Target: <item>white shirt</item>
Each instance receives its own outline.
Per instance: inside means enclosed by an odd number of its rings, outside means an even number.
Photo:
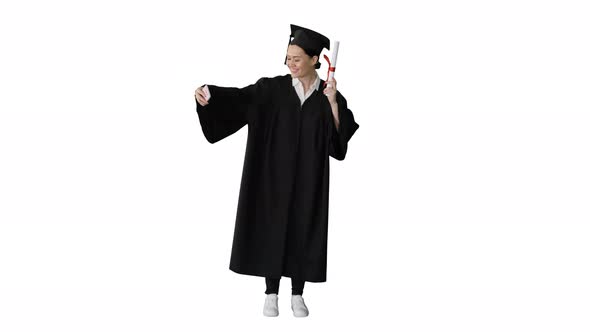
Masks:
[[[301,102],[302,106],[304,102],[314,91],[314,90],[318,90],[320,85],[320,80],[319,75],[316,74],[316,78],[314,82],[312,84],[309,90],[304,94],[304,90],[303,85],[299,79],[297,78],[293,78],[292,80],[292,84],[295,89],[298,96]]]

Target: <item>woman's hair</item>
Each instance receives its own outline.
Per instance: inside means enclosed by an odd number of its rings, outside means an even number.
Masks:
[[[321,67],[321,63],[319,61],[319,57],[320,59],[319,55],[317,55],[318,59],[316,64],[315,65],[315,69],[319,69]]]
[[[315,65],[315,69],[319,69],[321,65],[320,60],[319,62],[320,57],[319,55],[315,55],[318,59],[317,58],[317,63]],[[309,56],[310,56],[310,58],[314,56],[314,55],[309,55],[311,54],[306,51],[304,52]]]
[[[321,66],[321,64],[319,60],[320,58],[319,54],[313,54],[313,52],[300,46],[303,50],[305,54],[309,56],[310,58],[314,56],[317,56],[318,58],[317,63],[315,65],[315,69],[319,69]],[[294,44],[292,45],[296,45],[298,46],[300,45]]]

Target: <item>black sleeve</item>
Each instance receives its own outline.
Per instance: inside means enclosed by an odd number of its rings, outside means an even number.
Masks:
[[[332,131],[329,148],[329,155],[338,160],[344,160],[346,155],[349,141],[360,126],[355,121],[352,111],[348,109],[346,99],[337,90],[337,98],[339,118],[339,129],[337,129],[333,117],[332,120]]]
[[[236,132],[248,123],[249,111],[256,105],[264,102],[268,94],[267,90],[268,82],[268,78],[261,78],[255,83],[243,88],[223,87],[212,85],[208,85],[211,97],[207,106],[202,106],[197,102],[196,109],[205,138],[212,144],[229,136]]]

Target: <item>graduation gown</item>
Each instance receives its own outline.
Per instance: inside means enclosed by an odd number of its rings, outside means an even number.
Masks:
[[[329,190],[329,156],[339,161],[345,158],[349,141],[359,127],[347,105],[346,99],[337,91],[337,98],[340,123],[337,131],[328,98],[322,93],[325,81],[321,80],[319,90],[313,92],[302,105],[292,83],[291,74],[271,78],[263,77],[254,84],[242,88],[224,87],[208,85],[211,95],[208,105],[202,106],[197,103],[197,112],[204,136],[211,143],[219,142],[248,124],[248,134],[229,269],[236,273],[273,278],[284,276],[312,282],[326,282]]]

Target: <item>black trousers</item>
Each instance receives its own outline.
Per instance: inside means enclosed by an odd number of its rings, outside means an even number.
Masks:
[[[278,294],[279,290],[280,278],[275,279],[273,278],[267,278],[269,277],[265,278],[266,284],[266,289],[265,294]],[[291,279],[292,289],[292,295],[302,295],[305,281],[303,280]]]

